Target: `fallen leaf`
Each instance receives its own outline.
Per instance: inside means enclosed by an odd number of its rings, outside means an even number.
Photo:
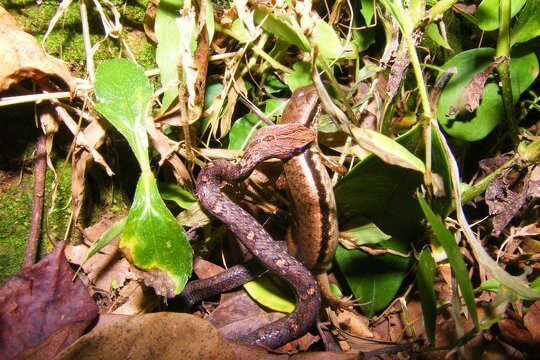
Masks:
[[[112,285],[116,284],[121,287],[129,280],[139,280],[139,277],[131,270],[131,266],[118,249],[119,237],[107,245],[83,264],[82,268],[85,273],[94,286],[100,290],[111,293]],[[120,219],[123,217],[111,214],[105,214],[99,222],[94,225],[82,230],[86,242],[92,244],[99,239],[101,235]],[[66,255],[69,262],[77,265],[81,265],[90,247],[85,244],[76,245],[68,244],[66,247]]]
[[[2,287],[0,291],[0,351],[3,359],[11,359],[18,355],[23,358],[29,357],[36,358],[52,358],[63,349],[75,341],[98,314],[98,309],[81,280],[77,279],[72,283],[73,272],[64,254],[65,242],[59,242],[53,252],[32,267],[25,268],[16,276],[8,280]]]
[[[457,107],[450,107],[450,116],[465,111],[472,112],[476,110],[480,104],[480,102],[486,82],[489,76],[498,64],[502,62],[503,58],[501,57],[490,64],[487,68],[473,76],[473,77],[467,86],[463,90],[458,100]]]
[[[529,184],[530,173],[526,167],[523,171],[515,171],[511,168],[507,168],[492,180],[485,193],[485,200],[489,207],[489,212],[493,217],[492,221],[494,234],[499,234],[513,218],[525,203],[527,196]]]
[[[60,89],[69,89],[73,94],[76,85],[66,65],[60,61],[46,55],[33,36],[21,30],[15,20],[4,8],[0,6],[0,65],[0,91],[3,91],[29,78],[36,82],[43,90],[50,91],[56,91]]]
[[[540,302],[538,301],[531,306],[524,317],[524,325],[528,330],[532,337],[535,343],[537,348],[540,348]]]
[[[162,312],[158,313],[119,317],[91,331],[61,353],[57,358],[58,360],[65,359],[106,359],[110,360],[139,359],[209,359],[232,360],[236,358],[229,344],[209,322],[194,316],[180,313]]]

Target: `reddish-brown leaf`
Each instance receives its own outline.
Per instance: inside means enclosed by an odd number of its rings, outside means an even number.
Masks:
[[[60,351],[75,341],[89,324],[98,314],[97,308],[84,284],[78,279],[72,283],[73,272],[64,255],[64,243],[60,242],[53,251],[38,263],[29,268],[25,268],[16,276],[8,280],[0,290],[0,351],[3,359],[11,359],[18,355],[24,357],[30,356],[34,358],[52,358]]]

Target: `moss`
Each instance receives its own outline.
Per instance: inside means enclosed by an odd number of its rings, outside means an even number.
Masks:
[[[0,195],[0,241],[0,282],[20,271],[24,260],[24,252],[26,247],[32,210],[33,194],[33,176],[25,173],[20,184],[15,183],[9,188],[4,190]],[[59,176],[59,185],[57,189],[57,195],[55,209],[48,217],[47,213],[51,207],[50,189],[53,181],[53,175],[51,171],[47,171],[45,203],[43,216],[44,217],[40,242],[40,258],[52,250],[52,245],[48,238],[45,224],[49,224],[49,235],[55,242],[63,239],[70,216],[69,200],[71,195],[71,171],[69,166],[64,165],[63,161],[56,161],[57,172]],[[47,216],[49,221],[44,221]]]
[[[58,22],[44,44],[47,52],[68,62],[73,70],[81,76],[85,75],[85,54],[79,3],[75,0],[70,5]],[[137,61],[146,69],[155,68],[155,47],[148,40],[143,31],[143,23],[148,0],[132,1],[117,1],[113,1],[121,15],[121,21],[123,28],[123,35],[134,53]],[[35,36],[40,44],[59,5],[57,0],[45,0],[38,6],[35,1],[21,0],[8,0],[3,4],[17,20],[24,30]],[[119,39],[108,38],[101,45],[94,55],[95,63],[108,59],[127,56]],[[104,38],[104,32],[102,22],[99,14],[94,6],[88,6],[88,12],[91,41],[93,45]],[[115,19],[105,6],[104,10],[113,19]]]

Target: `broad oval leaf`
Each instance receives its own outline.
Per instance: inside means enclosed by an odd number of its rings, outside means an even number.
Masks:
[[[484,87],[480,104],[474,112],[463,111],[459,114],[452,110],[457,108],[464,89],[469,85],[474,76],[478,74],[490,65],[495,55],[495,49],[489,48],[480,48],[462,52],[443,65],[443,70],[452,67],[456,67],[458,71],[450,80],[441,93],[437,117],[446,132],[452,136],[467,141],[476,141],[484,138],[504,119],[504,113],[503,102],[501,92],[497,84],[488,82]],[[529,49],[516,47],[512,50],[510,68],[514,101],[533,83],[538,74],[538,61],[535,54]]]
[[[346,250],[342,246],[338,246],[335,256],[335,259],[341,272],[345,278],[354,295],[359,301],[361,309],[369,316],[373,316],[376,312],[385,308],[394,298],[400,287],[408,271],[412,259],[390,254],[386,254],[378,256],[373,256],[368,254],[361,250]],[[408,252],[407,243],[400,239],[395,238],[380,243],[383,247],[404,253]]]
[[[144,73],[143,69],[131,61],[124,59],[114,59],[102,63],[97,67],[94,89],[98,102],[95,107],[127,140],[139,162],[144,161],[148,162],[148,142],[144,123],[145,119],[146,108],[153,94],[153,89]]]
[[[478,25],[481,30],[486,31],[491,31],[497,29],[500,25],[499,16],[500,8],[499,4],[499,0],[483,0],[479,5],[475,13],[475,16],[478,20]],[[511,16],[514,17],[519,11],[523,6],[527,0],[513,0],[511,6]]]
[[[175,183],[158,183],[158,187],[161,197],[165,200],[172,201],[182,208],[187,210],[195,203],[197,202],[197,199],[188,191],[184,189]]]
[[[290,291],[286,291],[288,288],[286,283],[275,277],[269,274],[266,274],[243,285],[245,289],[253,299],[262,305],[272,310],[284,313],[290,313],[295,309],[296,303],[295,305],[294,294]]]
[[[138,182],[132,206],[125,226],[121,236],[120,247],[129,254],[130,258],[137,267],[147,270],[157,270],[166,272],[172,283],[164,280],[165,288],[161,294],[171,298],[182,291],[191,273],[193,252],[184,230],[170,212],[160,196],[153,174],[143,174]]]
[[[297,62],[293,64],[293,68],[294,72],[290,74],[286,74],[285,78],[292,92],[293,91],[300,87],[306,86],[312,83],[310,71],[310,64],[307,62]]]

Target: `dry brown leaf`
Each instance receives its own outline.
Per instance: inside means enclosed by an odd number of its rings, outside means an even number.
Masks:
[[[2,359],[10,359],[16,356],[20,358],[39,358],[43,359],[52,358],[64,348],[74,342],[98,314],[98,310],[87,289],[79,278],[72,282],[73,272],[64,254],[64,242],[59,242],[54,251],[32,267],[24,268],[20,274],[8,280],[0,290],[0,354]]]
[[[80,339],[61,353],[57,359],[99,359],[118,360],[155,359],[209,359],[232,360],[236,358],[228,342],[220,336],[218,332],[209,322],[191,315],[176,313],[158,313],[120,317],[95,329]]]
[[[118,249],[119,237],[118,237],[89,259],[81,266],[89,279],[95,287],[110,294],[112,283],[117,283],[120,287],[130,280],[139,280],[139,277],[131,271],[131,266]],[[83,230],[85,240],[91,245],[100,238],[100,236],[122,217],[114,214],[105,214],[100,222]],[[66,246],[66,256],[71,263],[79,265],[82,263],[88,252],[89,246],[85,244],[77,245],[70,244]]]
[[[457,107],[451,107],[449,114],[454,115],[463,111],[474,112],[479,105],[484,89],[487,80],[489,76],[498,64],[502,63],[503,57],[497,59],[482,71],[473,76],[471,80],[461,93],[457,103]]]
[[[531,306],[524,317],[524,325],[528,330],[532,337],[535,343],[537,348],[540,348],[540,301],[537,301]]]
[[[20,82],[29,78],[36,82],[43,90],[50,91],[56,91],[60,89],[68,89],[73,94],[76,85],[66,65],[58,60],[46,55],[33,36],[22,31],[14,19],[4,8],[0,6],[0,65],[0,91],[3,91]]]
[[[344,325],[348,328],[350,333],[354,335],[357,335],[365,337],[374,337],[373,332],[371,331],[366,323],[367,319],[365,320],[361,317],[350,311],[344,310],[338,314],[338,319],[339,323]]]

